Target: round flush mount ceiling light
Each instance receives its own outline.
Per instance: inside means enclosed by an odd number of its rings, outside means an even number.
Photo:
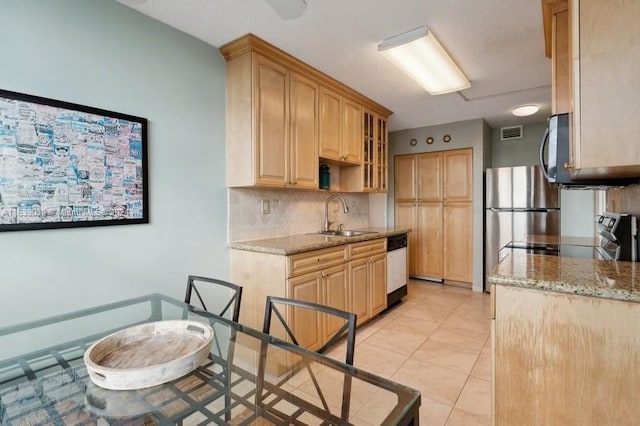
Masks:
[[[514,107],[512,111],[513,115],[518,116],[529,116],[534,114],[540,110],[539,106],[535,105],[523,105],[515,107]]]

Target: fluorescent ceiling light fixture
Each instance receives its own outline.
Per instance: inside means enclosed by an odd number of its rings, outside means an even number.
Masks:
[[[520,106],[514,107],[512,111],[513,115],[518,116],[529,116],[534,114],[539,111],[539,106],[535,105],[522,105]]]
[[[378,50],[428,92],[432,95],[442,94],[468,89],[471,85],[469,81],[432,33],[424,26],[423,26],[383,40],[378,46]]]

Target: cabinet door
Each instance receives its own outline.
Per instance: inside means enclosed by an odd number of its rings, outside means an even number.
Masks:
[[[468,283],[472,283],[473,260],[472,237],[472,226],[473,216],[472,203],[455,203],[444,206],[444,279]]]
[[[419,249],[418,238],[420,230],[416,221],[417,215],[417,208],[414,202],[407,203],[401,202],[396,202],[395,211],[395,228],[407,228],[413,231],[408,233],[408,251],[409,275],[415,276],[418,269],[418,261],[421,250]]]
[[[341,160],[341,150],[340,146],[341,136],[341,96],[330,90],[321,86],[319,90],[319,156],[328,159]]]
[[[472,179],[472,149],[462,149],[460,150],[445,151],[442,153],[443,159],[443,197],[445,202],[450,201],[472,201],[473,194]]]
[[[428,278],[441,279],[443,276],[443,249],[442,244],[443,232],[442,203],[419,203],[417,206],[417,213],[418,231],[416,234],[416,242],[419,249],[419,254],[415,261],[415,275]]]
[[[348,303],[348,284],[346,265],[344,264],[333,268],[327,269],[323,271],[323,286],[324,298],[322,304],[345,311],[349,311],[350,307]],[[323,320],[323,343],[326,343],[344,324],[346,320],[333,316],[325,316]]]
[[[289,129],[289,113],[288,108],[289,86],[289,75],[287,69],[261,56],[256,56],[256,101],[255,105],[256,111],[256,182],[261,185],[284,186],[286,181],[286,153]]]
[[[425,202],[437,202],[442,201],[442,154],[439,152],[426,153],[418,154],[417,159],[417,182],[418,200]]]
[[[364,111],[363,116],[363,157],[362,161],[363,179],[363,189],[366,191],[374,190],[376,187],[375,177],[376,171],[376,160],[375,156],[376,150],[376,137],[375,132],[376,122],[376,118],[375,114],[369,111]]]
[[[567,2],[559,2],[553,7],[552,26],[552,51],[551,55],[552,61],[552,114],[572,112],[571,70],[570,45],[569,12],[567,6]]]
[[[289,171],[288,182],[296,188],[303,188],[318,189],[318,117],[317,113],[318,85],[312,81],[295,73],[291,73],[290,88],[290,112],[291,122],[289,157]]]
[[[313,350],[320,348],[322,344],[321,318],[319,313],[312,310],[289,307],[286,317],[289,325],[297,339],[300,346]],[[292,278],[288,280],[288,297],[295,299],[307,301],[315,303],[321,303],[321,293],[322,273],[320,271]],[[279,321],[272,317],[272,326]]]
[[[369,318],[369,284],[368,279],[369,259],[365,258],[349,262],[348,266],[349,272],[349,285],[351,292],[351,311],[357,315],[357,323],[358,325],[365,321]]]
[[[387,191],[388,181],[388,134],[386,119],[376,115],[376,130],[375,134],[376,140],[375,167],[375,186],[378,191],[385,192]]]
[[[415,201],[417,198],[416,175],[417,170],[416,165],[417,159],[416,155],[401,155],[395,156],[394,175],[394,189],[396,202],[411,201]]]
[[[341,137],[341,160],[353,163],[361,163],[362,159],[362,137],[363,133],[362,128],[362,110],[361,105],[345,98],[342,98],[341,113],[342,118]]]
[[[574,77],[575,97],[574,132],[576,147],[575,166],[579,177],[598,176],[640,176],[640,144],[637,139],[640,129],[640,104],[638,97],[640,86],[640,2],[625,0],[581,0],[573,6],[574,28],[573,39],[574,43]]]
[[[371,257],[369,265],[370,305],[369,313],[372,317],[383,311],[387,305],[387,284],[386,282],[387,272],[386,253]]]

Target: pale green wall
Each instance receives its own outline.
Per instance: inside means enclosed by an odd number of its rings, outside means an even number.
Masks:
[[[483,171],[491,165],[487,163],[491,157],[485,152],[490,150],[490,128],[483,119],[478,119],[435,126],[430,126],[393,132],[389,136],[390,143],[389,152],[389,191],[387,195],[388,217],[389,226],[394,226],[394,157],[397,155],[473,147],[473,178],[474,182],[473,223],[473,257],[474,261],[473,272],[473,290],[482,292],[484,279],[483,273],[484,225],[484,195],[483,191],[484,181]],[[442,139],[445,134],[449,134],[452,142],[444,143]],[[428,136],[434,137],[434,143],[429,145],[424,142]],[[417,146],[411,146],[410,141],[414,137],[417,141]]]
[[[530,124],[523,126],[523,138],[504,141],[500,141],[500,128],[493,129],[492,136],[492,167],[505,167],[525,165],[535,165],[539,164],[539,144],[547,126],[546,122]]]
[[[2,48],[0,71],[0,88],[146,117],[149,121],[150,224],[77,229],[6,232],[0,234],[0,326],[153,292],[161,292],[182,298],[188,273],[228,278],[227,221],[227,193],[224,182],[225,112],[225,67],[217,49],[112,1],[98,0],[0,0],[0,37]]]

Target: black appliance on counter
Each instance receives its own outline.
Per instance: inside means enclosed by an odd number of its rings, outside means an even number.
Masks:
[[[539,160],[540,166],[545,177],[549,183],[556,184],[564,188],[581,189],[595,189],[609,187],[619,187],[639,183],[639,178],[627,178],[575,180],[572,178],[571,171],[564,167],[570,163],[571,127],[571,115],[567,113],[553,115],[550,117],[548,127],[540,144],[539,151]]]
[[[598,230],[598,234],[602,237],[602,241],[597,249],[600,255],[607,260],[638,261],[638,242],[637,219],[634,215],[605,212],[601,215],[596,216],[595,220]]]

